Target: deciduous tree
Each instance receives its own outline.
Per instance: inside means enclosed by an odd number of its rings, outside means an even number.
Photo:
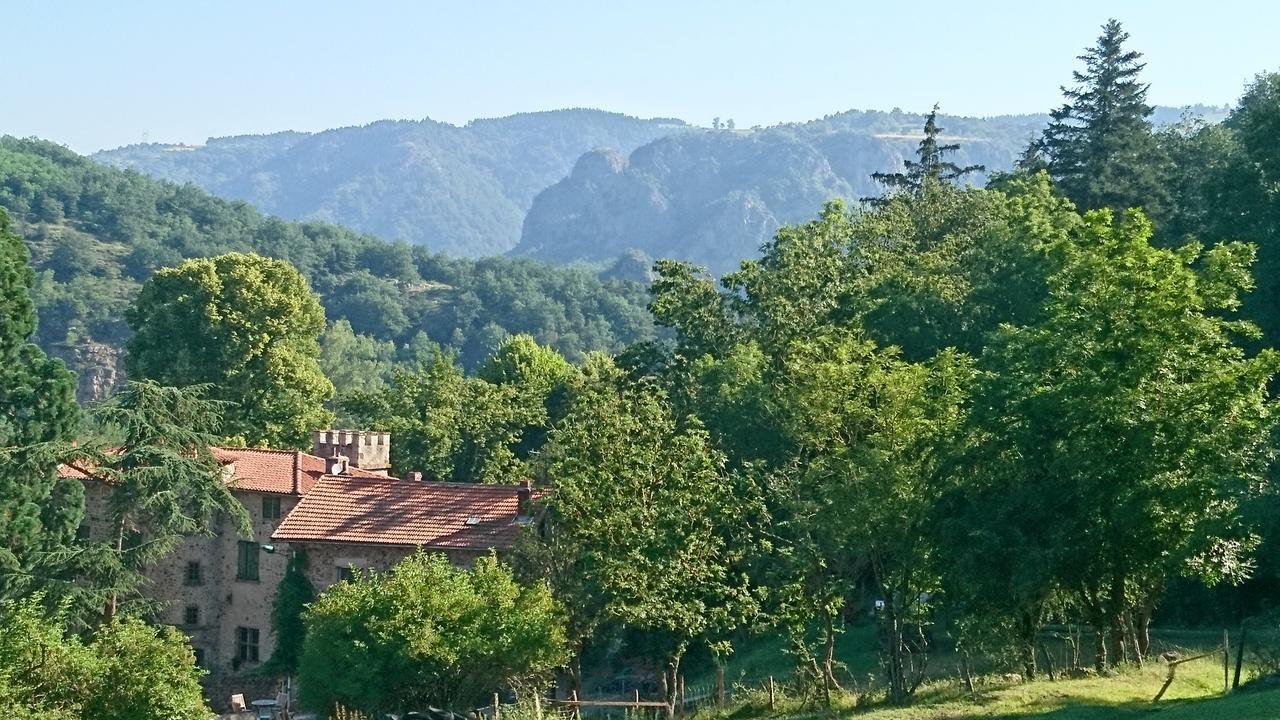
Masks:
[[[211,398],[236,403],[225,410],[223,435],[252,445],[307,447],[311,431],[328,426],[333,417],[323,405],[333,394],[333,386],[319,369],[317,338],[325,329],[323,308],[301,275],[288,263],[251,254],[231,253],[211,258],[189,260],[176,267],[157,272],[144,286],[126,316],[136,334],[128,346],[127,368],[131,376],[174,386],[209,384]]]
[[[487,702],[492,692],[510,688],[533,689],[548,681],[551,671],[566,661],[562,610],[544,585],[521,586],[508,568],[491,556],[479,558],[471,569],[454,567],[446,556],[419,553],[399,563],[390,572],[362,574],[356,580],[331,587],[306,612],[307,635],[300,670],[301,702],[322,714],[338,704],[377,716],[436,707],[465,711]]]

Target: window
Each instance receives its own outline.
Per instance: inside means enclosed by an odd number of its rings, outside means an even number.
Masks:
[[[238,546],[238,556],[237,579],[255,581],[259,580],[258,562],[259,558],[259,547],[257,543],[252,541],[239,541]]]
[[[202,575],[202,567],[200,561],[188,561],[186,567],[185,584],[189,586],[199,586],[203,584]]]
[[[195,605],[189,605],[185,607],[184,614],[184,624],[191,626],[198,625],[199,623],[199,608]]]
[[[76,540],[88,540],[91,536],[91,529],[89,523],[81,523],[78,527],[76,533]]]
[[[338,566],[336,569],[337,581],[341,582],[353,580],[355,575],[353,568],[349,565],[345,566]]]
[[[259,630],[256,628],[238,627],[236,631],[236,637],[237,641],[236,650],[236,659],[245,662],[259,662]]]
[[[195,647],[193,649],[195,664],[199,667],[205,667],[205,652],[203,648]]]
[[[279,519],[281,516],[281,498],[276,496],[264,496],[262,499],[262,515],[264,519]]]

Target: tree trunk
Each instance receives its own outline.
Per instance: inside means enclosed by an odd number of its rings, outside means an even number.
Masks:
[[[1150,643],[1150,624],[1152,615],[1154,611],[1154,600],[1150,598],[1145,598],[1135,613],[1135,634],[1138,654],[1141,658],[1145,658],[1149,655]]]
[[[580,696],[582,692],[582,675],[581,658],[583,650],[583,644],[580,642],[574,646],[570,663],[567,669],[570,682],[570,689],[575,692]]]
[[[825,643],[822,670],[824,704],[829,710],[832,705],[831,698],[833,689],[837,687],[833,672],[835,640],[833,613],[828,609],[825,613],[825,623],[824,627],[825,635]]]
[[[1118,570],[1112,575],[1109,602],[1109,639],[1110,665],[1114,667],[1127,661],[1125,617],[1127,610],[1127,604],[1125,594],[1125,576]]]
[[[683,649],[672,654],[662,678],[661,689],[664,698],[667,720],[673,720],[676,712],[676,705],[679,693],[679,672]]]
[[[1036,648],[1036,616],[1030,612],[1022,612],[1019,616],[1018,624],[1019,646],[1019,652],[1025,679],[1029,681],[1035,678],[1037,673]]]
[[[888,646],[888,671],[890,686],[890,702],[899,703],[907,698],[907,691],[903,653],[903,631],[896,610],[891,602],[886,599],[885,606],[886,619],[885,623],[886,639]]]
[[[104,611],[104,624],[110,624],[114,619],[118,610],[118,592],[113,588],[110,593]],[[125,531],[123,522],[119,522],[117,527],[116,548],[118,561],[123,564],[124,560],[123,551]]]

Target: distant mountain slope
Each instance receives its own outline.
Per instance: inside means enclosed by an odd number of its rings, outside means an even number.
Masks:
[[[718,273],[734,269],[741,258],[753,256],[780,226],[814,217],[824,202],[837,197],[855,201],[884,191],[870,178],[873,172],[900,170],[905,158],[914,156],[925,116],[896,111],[847,111],[814,121],[745,131],[701,130],[662,137],[626,156],[613,151],[594,151],[583,156],[568,177],[539,194],[526,217],[521,240],[511,253],[558,263],[605,263],[632,249],[653,257],[672,257],[693,261]],[[1033,136],[1048,122],[1047,114],[982,118],[940,116],[945,141],[961,145],[954,159],[960,164],[981,164],[989,171],[1008,170]],[[1158,123],[1177,121],[1183,111],[1159,107],[1153,119]],[[1190,110],[1210,120],[1221,119],[1226,108],[1195,107]],[[979,173],[972,181],[982,183],[985,177]]]
[[[332,224],[289,222],[266,216],[245,203],[219,199],[191,185],[181,186],[98,164],[50,142],[0,137],[0,203],[29,247],[37,274],[34,296],[39,314],[38,344],[65,360],[81,375],[81,400],[98,399],[120,380],[120,350],[130,334],[122,315],[142,284],[157,268],[176,264],[184,258],[247,250],[290,261],[303,273],[323,301],[329,320],[348,320],[356,332],[410,351],[431,341],[456,350],[464,364],[474,367],[506,334],[527,333],[577,360],[590,350],[613,351],[655,335],[644,285],[616,275],[604,280],[581,268],[555,267],[531,260],[496,257],[474,260],[449,258],[421,247],[389,242]]]
[[[626,158],[616,152],[596,151],[581,157],[570,176],[539,194],[525,220],[521,241],[512,253],[553,262],[605,262],[632,248],[654,257],[675,257],[696,262],[718,273],[734,268],[741,258],[753,256],[779,226],[813,217],[828,199],[840,197],[853,201],[882,192],[870,178],[871,172],[896,169],[915,151],[922,115],[853,111],[806,123],[752,131],[700,131],[662,138],[640,148]],[[983,165],[992,170],[1009,168],[1043,120],[1037,116],[981,120],[948,117],[941,120],[949,140],[962,144],[956,162]]]
[[[644,119],[595,110],[574,109],[522,114],[471,122],[461,127],[433,121],[386,121],[310,134],[293,132],[212,139],[202,146],[146,144],[95,153],[94,159],[116,167],[131,168],[160,179],[193,183],[224,198],[247,200],[265,212],[292,219],[331,221],[390,239],[400,239],[455,256],[500,255],[518,242],[524,215],[537,192],[566,176],[580,154],[598,147],[612,147],[626,153],[657,138],[686,129],[682,120]]]

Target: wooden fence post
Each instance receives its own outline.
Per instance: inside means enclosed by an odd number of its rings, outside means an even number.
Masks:
[[[571,689],[570,697],[572,704],[572,717],[578,720],[581,716],[581,710],[578,693],[576,689]]]
[[[770,712],[775,711],[776,706],[775,685],[774,678],[771,674],[768,678],[768,708]]]
[[[494,720],[499,720],[500,716],[500,700],[499,695],[496,691],[492,696],[493,712],[493,716]]]
[[[1242,625],[1238,641],[1232,686],[1232,690],[1239,689],[1240,680],[1247,629]]]

